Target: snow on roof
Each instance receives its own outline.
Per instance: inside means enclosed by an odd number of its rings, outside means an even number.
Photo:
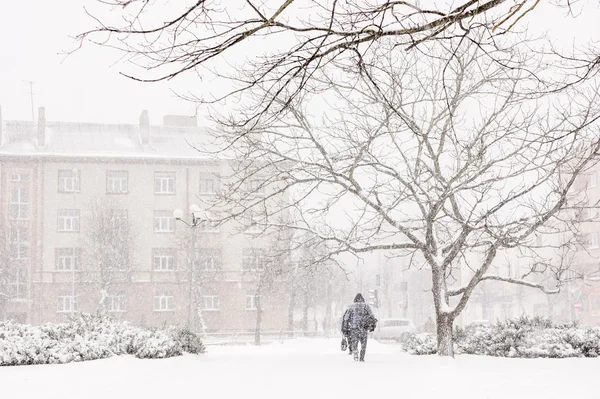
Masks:
[[[161,159],[185,159],[190,160],[225,159],[222,155],[203,153],[192,147],[201,148],[209,152],[214,152],[218,149],[211,144],[212,138],[204,129],[197,127],[173,126],[149,126],[149,143],[142,143],[142,130],[139,125],[59,122],[46,122],[45,137],[45,145],[38,147],[37,136],[37,128],[32,122],[20,121],[5,121],[1,127],[3,138],[0,147],[0,155],[47,157],[68,157]]]

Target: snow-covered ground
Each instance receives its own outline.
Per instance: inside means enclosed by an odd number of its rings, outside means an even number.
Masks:
[[[269,399],[359,398],[363,399],[392,398],[497,399],[544,398],[600,398],[600,388],[597,383],[600,372],[600,359],[514,359],[468,356],[460,356],[455,359],[412,356],[399,352],[398,347],[370,341],[365,363],[357,363],[339,349],[339,340],[299,339],[282,344],[278,343],[261,346],[210,346],[208,354],[186,356],[160,360],[142,360],[131,357],[118,357],[89,362],[38,366],[0,367],[0,391],[2,398],[68,399],[72,398],[107,399],[130,398],[154,399],[214,398]]]

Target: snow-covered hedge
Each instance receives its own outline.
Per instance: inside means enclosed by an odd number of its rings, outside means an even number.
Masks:
[[[38,364],[51,364],[100,359],[116,355],[130,354],[140,358],[163,358],[182,355],[184,352],[197,354],[204,353],[205,348],[199,336],[189,331],[175,328],[159,329],[145,329],[131,326],[126,323],[118,322],[105,317],[82,314],[63,324],[48,324],[40,326],[24,325],[11,322],[0,322],[0,366]]]
[[[547,319],[539,318],[524,318],[505,321],[490,325],[471,325],[463,329],[457,327],[454,332],[456,354],[469,354],[506,357],[516,357],[533,358],[542,357],[553,358],[576,357],[596,357],[600,355],[600,327],[580,327],[572,323],[555,325]],[[413,336],[404,342],[404,347],[410,354],[425,355],[436,353],[436,335],[424,333]]]

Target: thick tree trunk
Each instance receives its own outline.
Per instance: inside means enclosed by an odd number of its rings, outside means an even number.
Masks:
[[[437,340],[438,350],[437,352],[439,356],[454,356],[453,345],[453,319],[447,315],[438,313],[436,317],[437,335]]]
[[[297,289],[293,288],[290,295],[290,299],[288,309],[288,330],[291,337],[295,336],[294,335],[294,311],[296,299],[296,290]]]
[[[257,299],[256,321],[255,338],[254,342],[256,346],[260,346],[261,344],[261,334],[262,312],[262,306],[260,303],[260,299]]]
[[[309,301],[309,294],[307,289],[304,293],[303,314],[302,325],[302,329],[305,335],[307,334],[308,330],[308,321]]]

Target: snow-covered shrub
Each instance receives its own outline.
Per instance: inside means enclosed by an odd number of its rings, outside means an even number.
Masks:
[[[36,326],[18,324],[13,322],[0,322],[0,365],[55,364],[98,359],[117,355],[130,354],[140,358],[162,358],[180,355],[185,352],[194,353],[204,353],[205,349],[198,335],[189,331],[171,328],[163,330],[155,329],[150,330],[132,326],[106,317],[89,315],[78,315],[67,323]]]
[[[421,334],[412,335],[407,338],[403,344],[404,350],[411,354],[416,355],[429,355],[437,353],[437,340],[435,334],[427,333],[419,333]]]
[[[205,347],[199,335],[188,330],[180,328],[170,328],[168,331],[172,338],[181,345],[182,350],[187,353],[196,354],[200,354],[205,352]]]
[[[577,357],[595,357],[600,356],[600,327],[581,327],[572,323],[554,325],[550,320],[541,318],[531,318],[524,317],[517,319],[504,321],[489,325],[472,325],[454,330],[455,354],[468,354],[507,357],[515,357],[536,358],[541,357],[554,358]],[[431,354],[436,353],[436,340],[434,334],[419,334],[411,337],[406,343],[404,347],[406,351],[412,354]]]

